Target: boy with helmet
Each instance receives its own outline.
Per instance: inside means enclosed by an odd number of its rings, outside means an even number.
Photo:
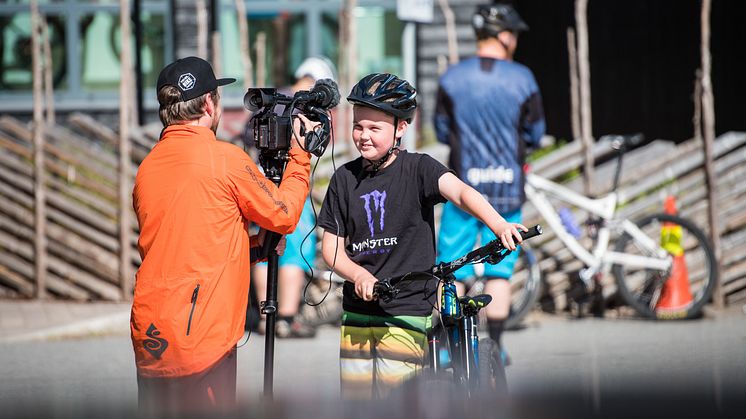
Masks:
[[[544,132],[545,124],[539,89],[532,73],[528,68],[512,60],[517,44],[518,34],[529,29],[512,5],[505,3],[477,6],[472,22],[477,40],[477,55],[452,66],[444,73],[440,80],[434,120],[437,138],[451,147],[449,165],[461,179],[485,196],[491,205],[511,222],[521,222],[521,206],[525,200],[523,168],[526,144],[537,147]],[[492,231],[466,213],[448,203],[444,206],[438,242],[438,260],[450,260],[472,250],[479,236],[482,244],[494,239]],[[509,281],[519,252],[513,252],[498,265],[485,265],[485,292],[493,297],[492,303],[485,309],[490,337],[500,345],[504,321],[509,316],[510,302],[510,288]],[[457,279],[463,281],[474,277],[474,268],[466,267],[454,273]],[[506,354],[502,351],[504,362],[508,363]]]
[[[382,397],[422,366],[437,288],[437,280],[404,282],[398,297],[387,303],[373,299],[373,285],[381,278],[400,276],[409,272],[428,270],[435,261],[434,204],[448,200],[479,218],[512,250],[521,239],[518,229],[525,226],[506,222],[478,192],[461,181],[447,168],[429,156],[400,149],[400,141],[412,120],[417,106],[416,91],[408,82],[390,74],[378,73],[366,76],[355,85],[347,99],[353,106],[353,141],[361,156],[338,169],[332,177],[319,218],[319,224],[323,229],[322,254],[326,263],[345,279],[340,350],[341,393],[348,398]]]

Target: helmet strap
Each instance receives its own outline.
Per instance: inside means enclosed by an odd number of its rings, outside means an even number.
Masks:
[[[390,157],[395,151],[399,150],[400,144],[401,139],[396,137],[396,132],[398,128],[399,118],[395,116],[394,119],[394,136],[392,145],[387,152],[381,159],[375,160],[369,160],[371,164],[372,171],[377,172],[381,167]]]

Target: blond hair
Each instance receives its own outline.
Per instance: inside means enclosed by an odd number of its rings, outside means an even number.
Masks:
[[[200,118],[204,112],[205,100],[205,95],[203,95],[187,101],[181,101],[181,92],[177,87],[170,85],[165,85],[158,91],[159,113],[159,117],[164,126],[174,125],[182,122],[195,120]],[[216,89],[209,93],[212,101],[213,105],[218,106],[219,97],[218,90]]]

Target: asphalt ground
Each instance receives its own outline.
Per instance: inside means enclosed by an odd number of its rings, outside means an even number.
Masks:
[[[308,417],[338,418],[457,417],[536,417],[545,418],[586,417],[746,417],[746,315],[741,307],[731,307],[721,313],[709,311],[705,318],[692,321],[662,322],[617,318],[575,320],[561,315],[532,314],[522,329],[505,333],[504,342],[513,361],[506,371],[510,393],[507,400],[483,399],[466,402],[441,393],[436,396],[402,391],[390,400],[354,403],[339,401],[338,328],[322,327],[315,339],[276,340],[273,401],[263,398],[264,337],[253,334],[238,351],[238,395],[241,408],[228,416],[285,418]],[[2,417],[136,417],[137,389],[133,355],[127,327],[128,305],[111,305],[101,308],[46,307],[44,302],[9,308],[0,301],[0,412]],[[9,312],[26,312],[21,321],[6,317]],[[77,313],[63,319],[62,311]],[[46,321],[28,319],[42,314]]]

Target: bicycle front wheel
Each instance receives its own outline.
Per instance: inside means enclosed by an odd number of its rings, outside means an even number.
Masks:
[[[644,218],[637,223],[638,227],[651,238],[660,238],[662,248],[672,255],[672,268],[666,271],[636,268],[615,264],[612,269],[621,297],[640,314],[645,317],[665,320],[694,318],[700,315],[705,304],[710,301],[717,279],[716,260],[711,247],[704,233],[692,222],[682,217],[666,214],[655,214]],[[626,232],[616,243],[615,251],[635,255],[651,256]]]
[[[503,395],[507,394],[507,384],[504,366],[501,356],[498,344],[493,340],[489,338],[484,338],[479,340],[479,362],[478,366],[479,392],[483,395]]]

